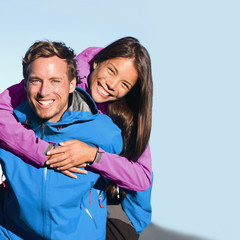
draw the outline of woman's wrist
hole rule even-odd
[[[97,158],[98,154],[98,148],[90,146],[89,157],[90,155],[89,164],[92,165]]]

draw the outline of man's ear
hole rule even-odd
[[[76,78],[73,78],[73,80],[71,80],[70,84],[70,88],[69,93],[71,93],[75,90],[76,86]]]

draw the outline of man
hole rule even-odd
[[[51,239],[105,239],[106,221],[106,201],[101,195],[104,187],[98,175],[90,172],[86,175],[79,174],[77,179],[70,178],[55,170],[47,167],[38,169],[22,161],[15,155],[0,148],[0,158],[4,173],[8,181],[5,190],[3,208],[1,214],[0,239],[22,239],[26,240]],[[23,60],[23,73],[25,81],[25,87],[28,99],[15,109],[15,115],[22,124],[27,124],[36,134],[40,138],[48,142],[51,146],[67,140],[76,139],[83,141],[92,146],[99,146],[105,150],[119,154],[122,149],[122,140],[120,131],[107,116],[99,114],[93,101],[86,92],[76,87],[76,68],[74,52],[62,43],[41,41],[33,44],[27,52]]]

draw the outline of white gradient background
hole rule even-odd
[[[34,41],[46,39],[63,41],[78,53],[89,46],[105,46],[116,39],[129,35],[138,38],[151,54],[154,86],[153,126],[150,140],[155,178],[152,197],[153,213],[152,221],[161,227],[184,233],[217,240],[240,240],[240,201],[239,184],[240,180],[239,167],[240,125],[239,102],[239,77],[240,49],[239,18],[240,6],[239,1],[228,0],[164,0],[123,0],[119,1],[107,0],[43,0],[38,2],[29,0],[0,0],[0,67],[1,71],[0,92],[22,79],[21,59],[27,49]]]

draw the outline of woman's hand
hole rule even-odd
[[[85,170],[74,167],[72,168],[68,169],[70,170],[65,170],[61,171],[62,173],[69,177],[77,179],[76,178],[78,177],[74,174],[72,173],[74,172],[76,173],[87,174],[87,171]]]
[[[49,166],[63,172],[64,174],[69,172],[64,171],[66,170],[76,172],[83,173],[87,173],[87,171],[86,170],[78,169],[78,170],[75,168],[82,167],[86,167],[88,163],[92,163],[94,160],[96,156],[97,152],[97,148],[90,146],[87,144],[78,140],[71,140],[58,144],[61,145],[57,147],[47,153],[49,157],[49,158],[46,162],[47,165],[51,165]]]

